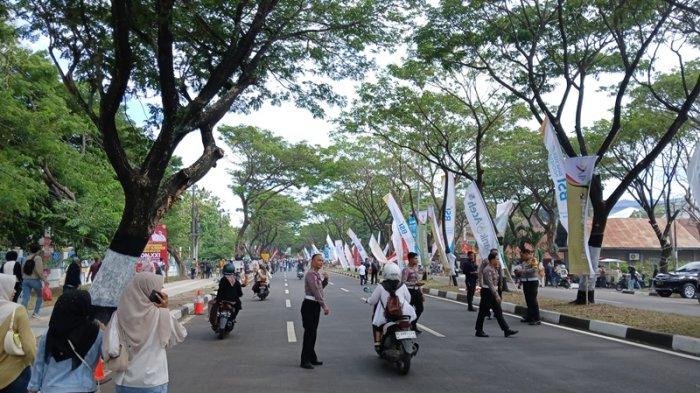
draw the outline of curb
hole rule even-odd
[[[586,319],[546,310],[539,310],[543,321],[584,331],[588,331],[617,338],[696,356],[700,356],[700,339],[681,335],[675,335],[639,329],[625,325],[603,321]],[[449,299],[462,303],[466,303],[466,295],[434,289],[424,288],[423,293],[438,297]],[[506,302],[502,302],[501,306],[504,312],[524,316],[526,312],[526,307]],[[480,298],[475,296],[475,300]]]

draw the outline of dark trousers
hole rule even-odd
[[[481,291],[481,297],[476,325],[476,331],[479,332],[483,331],[484,318],[493,310],[496,318],[500,327],[504,332],[510,329],[503,316],[501,305],[497,301],[490,289],[482,288]]]
[[[414,308],[416,312],[416,320],[412,323],[415,330],[415,328],[417,323],[424,309],[423,305],[424,301],[423,295],[420,289],[408,289],[411,296],[411,300],[410,303]]]
[[[538,303],[537,298],[539,283],[539,281],[523,281],[523,290],[527,307],[527,313],[525,319],[530,322],[535,322],[540,320],[540,316]]]
[[[454,286],[458,286],[457,279],[458,276],[457,275],[453,275],[451,276],[452,280]]]
[[[468,275],[466,280],[465,281],[467,293],[467,301],[469,309],[473,308],[473,300],[475,293],[477,282],[476,278],[472,278]]]
[[[378,272],[373,270],[373,272],[371,274],[371,284],[377,284],[378,282]]]
[[[321,308],[318,302],[307,299],[305,299],[302,304],[301,308],[302,322],[304,330],[302,351],[301,356],[301,363],[316,362],[318,359],[315,350],[315,344],[316,340]]]
[[[358,276],[360,277],[360,285],[364,285],[366,283],[367,279],[366,280],[366,275],[362,275]]]
[[[27,367],[19,374],[17,378],[4,388],[0,389],[0,393],[27,393],[27,387],[30,381],[31,373],[31,368]]]

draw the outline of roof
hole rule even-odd
[[[695,220],[688,218],[677,218],[676,220],[679,226],[681,226],[687,231],[696,239],[700,241],[700,225],[697,224]]]
[[[660,248],[658,240],[651,226],[646,218],[609,218],[607,222],[602,249],[609,249],[640,250],[657,250]],[[679,250],[686,249],[700,249],[700,239],[696,239],[683,225],[676,225],[677,237],[677,247]],[[662,231],[666,223],[665,219],[656,219]]]

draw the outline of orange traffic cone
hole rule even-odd
[[[204,313],[204,301],[203,296],[201,290],[197,290],[194,306],[194,311],[195,315],[203,315]]]
[[[94,372],[94,376],[95,380],[99,382],[103,380],[105,377],[104,367],[102,358],[98,358],[98,363],[96,367]]]

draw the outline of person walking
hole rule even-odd
[[[16,251],[8,251],[5,255],[6,262],[0,266],[0,273],[11,275],[15,275],[16,279],[13,298],[12,296],[12,301],[16,303],[18,301],[20,294],[22,290],[22,269],[21,265],[18,261],[17,263],[18,255]]]
[[[630,265],[628,268],[629,278],[627,282],[628,290],[634,290],[637,284],[637,276],[635,267]]]
[[[465,274],[465,282],[467,294],[468,311],[472,312],[476,311],[473,306],[473,300],[477,284],[478,276],[478,267],[475,260],[475,256],[473,251],[468,251],[465,259],[462,260],[461,267],[462,272]]]
[[[325,302],[323,289],[328,285],[328,276],[324,274],[323,280],[319,271],[323,265],[323,258],[322,254],[314,254],[311,259],[311,267],[305,275],[305,297],[301,307],[302,322],[304,330],[300,367],[306,369],[312,369],[323,364],[318,358],[315,349],[315,345],[321,308],[325,315],[329,315],[331,310]]]
[[[483,328],[484,320],[490,310],[493,310],[496,318],[501,329],[504,333],[505,338],[519,333],[517,331],[511,330],[504,318],[501,307],[501,298],[498,294],[498,275],[499,263],[496,255],[490,253],[488,257],[488,262],[483,270],[481,296],[478,315],[475,328],[476,330],[476,337],[488,337]]]
[[[38,244],[34,244],[29,247],[31,253],[25,261],[22,271],[23,276],[22,289],[22,306],[26,309],[29,303],[31,291],[35,291],[36,299],[32,318],[39,318],[41,306],[43,302],[42,290],[43,284],[48,285],[48,281],[44,273],[43,261],[40,252],[41,248]]]
[[[419,280],[418,254],[413,252],[409,252],[408,257],[409,261],[408,266],[403,269],[402,274],[402,281],[407,287],[411,296],[411,300],[410,304],[414,307],[416,314],[416,319],[411,322],[414,331],[418,334],[422,333],[417,326],[418,320],[423,312],[424,310],[424,298],[420,287],[425,284]]]
[[[36,340],[31,330],[26,309],[12,300],[16,287],[16,276],[8,274],[0,274],[0,337],[5,338],[11,329],[19,338],[19,342],[23,355],[7,353],[4,345],[0,345],[0,393],[26,393],[30,377],[30,367],[36,356]]]
[[[371,264],[371,276],[370,274],[371,280],[371,284],[378,284],[378,275],[380,268],[380,266],[376,259],[372,259]]]
[[[187,335],[187,331],[170,313],[168,295],[163,292],[164,277],[150,272],[142,272],[135,275],[122,294],[117,310],[113,315],[107,328],[107,336],[102,347],[106,359],[118,358],[120,344],[128,349],[129,361],[126,370],[114,372],[115,393],[166,393],[168,389],[169,375],[166,349],[183,341]],[[111,335],[112,329],[116,329],[119,334]],[[116,336],[118,342],[109,341]]]
[[[448,248],[447,251],[447,258],[452,271],[451,274],[451,278],[453,286],[458,286],[458,282],[457,280],[459,273],[459,267],[457,263],[457,259],[455,255]]]
[[[79,289],[81,285],[81,271],[79,263],[79,259],[77,256],[73,256],[71,262],[67,269],[64,283],[63,288],[63,293]]]
[[[95,261],[90,265],[89,272],[90,282],[94,282],[96,276],[101,266],[101,262],[100,258],[95,258]]]
[[[38,347],[38,352],[31,371],[31,379],[27,388],[29,392],[55,393],[74,392],[94,392],[97,388],[94,376],[94,370],[101,355],[102,333],[91,311],[91,297],[87,291],[79,290],[73,290],[61,295],[54,306],[46,335],[42,337]]]
[[[363,264],[362,264],[357,268],[358,276],[359,274],[360,284],[361,286],[365,285],[366,281],[367,281],[366,277],[367,269],[366,271],[366,266]]]
[[[519,264],[515,268],[515,274],[522,283],[527,309],[526,317],[520,321],[532,325],[541,325],[540,316],[537,298],[539,284],[538,273],[538,262],[533,258],[533,254],[531,250],[525,248],[521,248]]]

